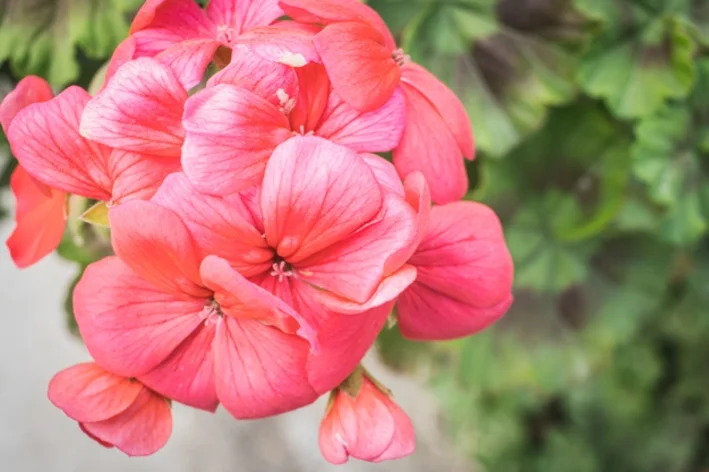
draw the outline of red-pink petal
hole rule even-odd
[[[304,134],[315,130],[321,119],[329,100],[330,90],[330,82],[327,72],[322,64],[312,63],[296,69],[299,85],[298,95],[295,106],[290,115],[291,128]]]
[[[167,293],[139,276],[117,257],[108,257],[89,266],[74,290],[73,299],[76,318],[82,337],[89,351],[97,362],[108,370],[122,376],[134,377],[146,374],[168,358],[203,321],[200,314],[208,300],[172,293]]]
[[[402,67],[402,81],[412,86],[428,99],[438,112],[451,133],[455,138],[461,153],[466,159],[473,159],[475,154],[473,133],[470,120],[464,106],[458,97],[443,83],[426,69],[410,61]]]
[[[97,200],[110,200],[112,184],[107,172],[107,164],[111,149],[83,138],[79,134],[79,122],[90,97],[82,88],[71,86],[51,100],[30,105],[17,114],[8,131],[8,138],[14,155],[30,175],[51,187]]]
[[[402,72],[393,58],[391,49],[386,47],[380,34],[373,28],[365,23],[349,22],[329,25],[314,37],[313,42],[328,72],[334,89],[343,100],[358,110],[365,112],[375,110],[383,106],[389,100],[399,84]]]
[[[442,204],[462,199],[468,189],[468,178],[460,149],[455,138],[432,103],[416,89],[404,83],[402,87],[406,98],[406,126],[400,143],[393,153],[393,161],[402,179],[416,171],[421,171],[430,187],[431,196],[434,202]]]
[[[6,243],[14,263],[21,268],[27,267],[35,263],[56,249],[62,238],[66,223],[66,194],[58,190],[52,189],[37,181],[28,174],[22,167],[18,166],[11,176],[10,186],[16,200],[16,227]]]
[[[352,107],[342,100],[336,92],[330,93],[328,104],[315,133],[334,142],[348,147],[358,152],[387,152],[398,146],[406,123],[405,112],[406,107],[403,94],[400,90],[396,90],[389,100],[381,107],[372,111],[363,113]]]
[[[269,102],[248,90],[229,85],[219,85],[204,90],[190,98],[187,103],[183,121],[186,137],[182,153],[182,162],[185,173],[195,188],[205,193],[223,195],[243,190],[259,183],[262,179],[266,163],[276,146],[291,135],[287,117]]]
[[[231,63],[222,70],[209,79],[207,85],[211,87],[221,84],[228,84],[246,89],[267,100],[287,114],[294,105],[298,94],[298,77],[292,68],[279,63],[267,60],[248,50],[244,45],[238,45],[232,51]]]
[[[180,169],[180,158],[169,158],[144,155],[128,151],[114,150],[110,158],[108,171],[113,181],[112,201],[117,204],[133,199],[148,199],[154,195],[167,175]]]
[[[104,421],[83,423],[82,427],[88,433],[103,442],[108,443],[130,456],[146,456],[155,453],[165,445],[172,433],[172,419],[170,405],[166,399],[151,392],[144,388],[138,397],[129,408],[119,415]]]
[[[199,271],[200,257],[192,238],[181,219],[172,211],[155,203],[137,200],[133,200],[110,209],[109,215],[112,231],[112,244],[115,252],[122,260],[142,277],[166,292],[172,292],[180,296],[208,297],[211,293],[202,286]]]
[[[144,388],[142,384],[110,373],[94,362],[78,364],[63,370],[53,377],[48,387],[48,397],[53,404],[64,411],[66,415],[78,422],[92,422],[106,420],[126,410],[135,400]]]
[[[385,192],[391,192],[401,197],[405,197],[405,192],[403,184],[395,168],[391,162],[376,154],[364,153],[359,154],[366,163],[367,163]]]
[[[99,91],[101,91],[115,74],[120,67],[127,62],[137,57],[136,52],[136,44],[134,36],[129,36],[117,46],[106,68],[103,84]]]
[[[0,107],[0,123],[4,132],[7,134],[10,124],[19,111],[34,103],[49,101],[53,96],[52,90],[49,84],[42,78],[35,76],[27,76],[20,81],[14,89],[3,98]]]
[[[194,39],[196,40],[184,41],[176,44],[163,51],[156,56],[156,59],[169,66],[185,90],[189,90],[201,82],[205,72],[212,60],[216,51],[220,45],[218,41],[211,39]]]
[[[377,215],[382,206],[382,192],[372,172],[356,153],[318,137],[294,137],[276,148],[266,168],[261,195],[261,204],[267,239],[270,246],[277,249],[279,255],[294,264],[346,238]]]
[[[283,12],[278,5],[278,0],[211,0],[208,5],[206,10],[208,15],[215,23],[223,28],[229,28],[234,31],[232,34],[238,34],[255,27],[269,25],[282,16]]]
[[[121,66],[103,90],[89,101],[81,119],[81,134],[85,137],[115,148],[142,153],[170,157],[179,156],[184,134],[181,123],[184,105],[188,94],[169,66],[151,58],[140,58],[128,62]]]
[[[239,320],[226,316],[219,325],[215,342],[215,356],[217,392],[220,401],[227,410],[238,419],[267,417],[295,409],[313,402],[318,395],[307,381],[306,365],[309,349],[308,343],[299,337],[286,334],[275,328],[250,320]]]

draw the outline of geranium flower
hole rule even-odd
[[[107,371],[95,363],[83,363],[68,368],[60,372],[51,380],[48,391],[49,400],[71,418],[78,422],[82,430],[90,437],[106,447],[115,447],[130,456],[146,456],[154,453],[164,446],[172,433],[172,418],[169,400],[148,389],[139,381],[115,375]]]
[[[34,179],[22,166],[18,166],[11,176],[10,185],[16,201],[15,221],[16,226],[6,243],[15,264],[22,269],[37,262],[56,249],[62,238],[66,224],[66,193],[48,186]],[[48,101],[54,96],[51,88],[45,80],[35,76],[28,76],[19,82],[14,90],[5,97],[0,105],[0,122],[6,135],[11,123],[20,111],[31,104]]]

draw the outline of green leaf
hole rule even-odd
[[[582,88],[591,96],[603,99],[618,117],[628,119],[646,117],[660,109],[668,99],[687,97],[696,78],[693,57],[696,45],[685,22],[681,20],[672,4],[678,2],[665,2],[656,7],[650,8],[632,0],[576,0],[576,6],[600,23],[601,33],[593,39],[577,70],[577,79]]]
[[[104,58],[109,56],[117,44],[126,36],[128,29],[125,13],[130,6],[134,6],[135,2],[123,2],[119,0],[6,0],[0,7],[0,62],[9,61],[16,76],[23,76],[33,74],[43,76],[52,84],[62,86],[75,80],[80,75],[76,45],[80,46],[85,54],[93,58]]]

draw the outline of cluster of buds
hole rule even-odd
[[[7,243],[17,266],[28,266],[54,250],[65,232],[68,194],[96,202],[83,219],[110,227],[111,255],[89,265],[73,292],[73,304],[79,331],[93,361],[60,371],[50,384],[48,397],[94,439],[131,455],[149,455],[161,448],[171,435],[173,401],[211,412],[221,405],[237,419],[268,417],[301,407],[332,392],[318,442],[327,461],[342,463],[350,456],[373,462],[411,454],[415,441],[410,419],[359,364],[393,311],[403,336],[416,340],[444,340],[470,335],[497,321],[511,305],[512,264],[496,214],[483,204],[460,200],[468,189],[464,158],[473,158],[473,135],[463,105],[445,85],[403,53],[378,14],[356,0],[211,0],[204,10],[192,0],[148,0],[137,14],[129,37],[117,48],[107,67],[104,83],[94,96],[76,86],[55,95],[41,78],[26,77],[0,106],[0,119],[19,164],[11,182],[17,201],[17,227]],[[393,153],[391,161],[376,153]]]

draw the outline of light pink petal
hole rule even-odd
[[[10,124],[19,111],[34,103],[44,102],[52,99],[53,93],[49,84],[42,78],[35,76],[27,76],[20,81],[14,89],[3,98],[0,107],[0,123],[4,132],[7,134]]]
[[[48,387],[48,397],[55,406],[61,409],[72,419],[81,422],[106,420],[126,410],[135,400],[143,389],[143,384],[110,373],[94,362],[78,364],[63,370],[53,377]]]
[[[272,326],[285,333],[292,334],[296,333],[316,346],[316,334],[313,328],[305,320],[286,303],[266,290],[246,279],[230,267],[227,261],[216,256],[208,256],[202,263],[201,272],[206,285],[215,291],[214,298],[223,314],[241,320],[252,320],[257,321],[265,325]]]
[[[334,92],[330,94],[328,105],[316,130],[316,134],[337,143],[359,152],[388,152],[399,144],[406,123],[405,112],[406,105],[401,90],[396,90],[389,100],[381,108],[365,113],[359,112],[341,99],[338,94]]]
[[[234,47],[232,51],[231,61],[229,65],[209,79],[207,86],[215,86],[221,84],[229,84],[246,89],[265,99],[287,114],[293,107],[298,94],[298,77],[292,68],[279,63],[267,60],[248,50],[244,45]]]
[[[216,326],[211,320],[206,319],[204,326],[198,328],[187,338],[177,348],[166,360],[145,375],[141,376],[139,380],[154,391],[159,393],[171,399],[193,407],[214,412],[218,405],[214,375],[214,366],[212,346],[215,334]]]
[[[142,277],[166,292],[172,292],[178,296],[208,297],[211,293],[202,286],[199,271],[200,257],[192,238],[181,219],[172,211],[155,203],[138,200],[133,200],[111,208],[109,215],[112,232],[112,245],[115,252],[122,260]]]
[[[219,85],[204,90],[190,98],[187,103],[183,121],[186,137],[182,153],[182,162],[185,173],[193,185],[201,192],[217,195],[224,195],[242,190],[257,184],[261,181],[267,161],[277,145],[287,139],[291,134],[287,117],[270,103],[252,92],[232,85]]]
[[[290,115],[291,128],[304,134],[315,130],[320,122],[325,109],[328,104],[330,92],[330,82],[327,72],[322,64],[312,63],[296,69],[295,68],[300,86],[298,95],[295,106]]]
[[[131,26],[130,32],[135,41],[136,57],[149,56],[154,56],[179,42],[196,39],[216,39],[216,27],[201,8],[192,0],[147,0],[138,12]]]
[[[396,460],[408,456],[414,452],[416,446],[415,431],[411,419],[396,403],[389,399],[388,402],[388,409],[393,421],[396,426],[391,441],[388,446],[383,452],[372,459],[375,463],[387,460]]]
[[[168,157],[179,156],[184,134],[181,123],[184,105],[188,94],[169,66],[150,58],[140,58],[128,62],[119,68],[111,80],[101,92],[89,101],[81,119],[81,134],[85,137],[115,148],[142,153]]]
[[[105,421],[82,423],[83,430],[103,442],[111,444],[129,456],[146,456],[155,453],[165,445],[172,433],[172,419],[170,405],[166,399],[155,394],[144,388],[141,393],[131,406],[122,413]]]
[[[219,399],[225,408],[237,419],[258,418],[274,415],[298,408],[313,402],[318,396],[307,380],[306,364],[309,351],[309,344],[299,337],[286,334],[275,328],[250,320],[240,320],[227,316],[219,324],[215,341],[215,356],[217,391]]]
[[[385,192],[391,192],[401,197],[405,197],[405,192],[403,184],[395,168],[391,162],[376,154],[364,153],[359,154],[366,163],[367,163]]]
[[[423,284],[416,282],[409,287],[398,299],[397,310],[400,330],[405,337],[414,340],[446,340],[464,337],[477,333],[491,325],[503,316],[514,301],[511,295],[497,304],[484,307],[477,307],[457,300],[445,294],[439,292]]]
[[[260,231],[256,229],[248,207],[244,204],[241,194],[232,194],[222,197],[211,196],[197,192],[182,173],[169,175],[152,201],[173,211],[180,216],[200,249],[203,258],[212,253],[226,259],[234,268],[247,277],[270,270],[274,252],[269,249]]]
[[[206,10],[209,17],[222,29],[230,29],[232,35],[236,36],[240,33],[259,26],[267,26],[284,15],[278,4],[278,0],[211,0],[208,5]]]
[[[197,40],[184,41],[174,45],[157,55],[156,59],[169,66],[185,90],[189,90],[201,82],[207,68],[211,62],[217,49],[221,45],[218,41],[211,39],[195,39]]]
[[[459,146],[443,119],[431,102],[414,88],[406,84],[402,84],[406,99],[406,126],[400,144],[393,152],[393,161],[400,175],[404,178],[414,171],[421,171],[428,183],[433,201],[442,204],[461,199],[468,190],[468,178]]]
[[[16,226],[6,243],[14,263],[21,268],[28,267],[56,249],[62,238],[66,224],[66,194],[58,190],[52,189],[37,181],[26,172],[22,167],[18,166],[11,176],[10,185],[16,201]]]
[[[460,153],[467,159],[473,159],[475,154],[473,133],[470,120],[464,106],[458,97],[443,83],[426,69],[410,61],[402,67],[402,82],[409,84],[427,98],[435,108],[454,137],[460,149]]]
[[[148,199],[154,195],[167,175],[180,170],[180,158],[169,158],[144,155],[128,151],[114,150],[109,161],[109,174],[114,183],[112,201],[118,204],[133,199]]]
[[[382,206],[382,193],[371,170],[358,155],[346,148],[317,137],[294,137],[277,148],[268,163],[264,178],[261,196],[261,205],[265,226],[267,240],[270,246],[277,249],[279,255],[294,264],[346,238],[377,215]]]
[[[321,61],[312,39],[319,29],[300,25],[295,25],[289,22],[280,22],[271,26],[254,28],[238,37],[236,44],[244,45],[249,49],[265,59],[292,67],[302,67],[311,62],[320,63]]]
[[[394,39],[387,25],[375,10],[358,0],[280,0],[280,4],[287,15],[299,22],[326,24],[355,21],[367,23],[379,31],[384,39],[387,46],[390,50],[394,50],[396,46]]]
[[[71,86],[51,100],[30,105],[17,114],[8,131],[8,139],[11,144],[13,154],[30,175],[53,188],[99,200],[110,200],[112,184],[107,172],[107,163],[111,150],[106,147],[83,138],[79,134],[79,122],[90,96],[82,88]]]
[[[347,23],[339,23],[328,26],[315,36],[313,42],[328,72],[334,89],[341,98],[353,107],[364,112],[375,110],[385,105],[399,85],[401,74],[400,69],[393,58],[391,49],[386,47],[380,34],[366,23],[351,22]]]
[[[305,281],[339,296],[358,303],[364,303],[372,297],[384,278],[397,270],[406,261],[394,256],[404,248],[408,247],[414,239],[417,231],[416,216],[413,210],[402,198],[392,194],[387,194],[384,199],[384,205],[382,211],[375,221],[345,239],[333,244],[305,259],[299,260],[294,266]]]
[[[166,293],[143,279],[116,257],[108,257],[89,266],[74,290],[73,301],[77,322],[85,344],[97,363],[113,373],[127,377],[135,377],[145,374],[156,367],[173,353],[203,321],[200,314],[208,300]]]

